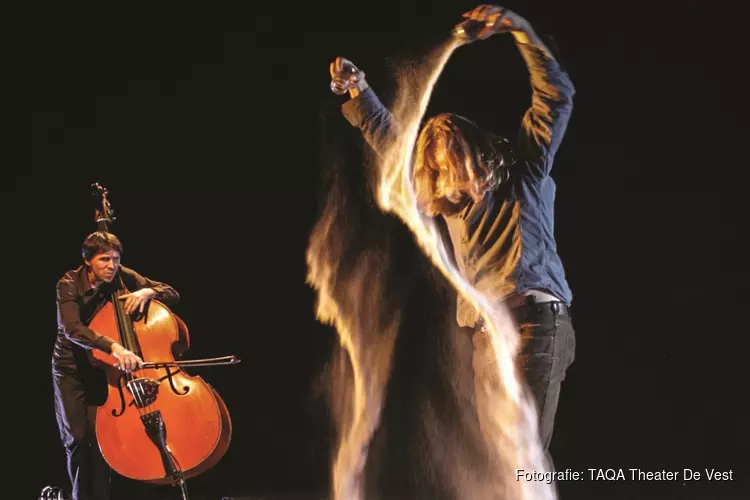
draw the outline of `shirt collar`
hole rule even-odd
[[[76,271],[76,284],[79,289],[85,294],[91,294],[97,291],[97,289],[93,287],[88,277],[88,271],[86,265],[81,265]]]

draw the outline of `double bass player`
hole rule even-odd
[[[179,302],[179,294],[172,286],[149,279],[133,270],[121,265],[122,245],[118,238],[109,232],[98,231],[89,235],[82,244],[83,265],[67,272],[57,283],[57,334],[52,357],[52,372],[55,412],[61,439],[67,458],[67,466],[72,488],[72,500],[109,500],[111,470],[99,451],[95,429],[97,391],[106,394],[106,382],[100,371],[91,364],[87,351],[99,350],[117,357],[121,370],[130,371],[142,367],[143,360],[111,338],[93,330],[88,326],[93,318],[110,299],[112,285],[116,277],[120,276],[130,293],[119,296],[128,314],[142,312],[150,300],[155,299],[169,306]]]

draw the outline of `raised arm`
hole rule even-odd
[[[540,176],[548,175],[552,167],[554,157],[563,139],[572,112],[575,90],[571,80],[548,49],[537,36],[530,30],[531,36],[525,37],[516,36],[516,43],[529,69],[532,93],[531,104],[523,118],[519,135],[519,151],[528,162],[533,173]]]
[[[342,105],[342,113],[351,125],[360,130],[364,138],[377,155],[381,155],[387,150],[388,146],[397,136],[399,132],[399,125],[393,115],[382,103],[365,79],[365,73],[359,69],[349,60],[339,57],[331,65],[330,70],[332,78],[342,78],[350,82],[349,93],[349,100]]]
[[[495,6],[482,5],[463,16],[486,23],[486,28],[481,31],[478,38],[483,39],[497,33],[511,33],[529,71],[532,94],[531,105],[523,117],[518,143],[519,155],[528,165],[534,176],[545,176],[549,174],[556,153],[561,143],[572,112],[575,89],[569,77],[551,52],[526,19],[512,11]]]

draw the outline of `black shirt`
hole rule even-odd
[[[109,353],[115,340],[96,332],[88,327],[95,315],[109,302],[113,286],[105,283],[98,287],[93,287],[89,280],[86,266],[82,266],[68,272],[57,282],[57,335],[53,352],[53,364],[58,367],[75,368],[80,359],[86,359],[85,350],[97,349]],[[144,288],[153,288],[156,293],[155,299],[170,307],[179,301],[179,293],[169,285],[149,279],[122,265],[117,276],[121,276],[126,288],[131,292]]]

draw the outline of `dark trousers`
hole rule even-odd
[[[548,303],[529,303],[511,310],[513,317],[521,338],[518,366],[533,396],[539,416],[539,430],[540,440],[547,457],[549,471],[555,469],[549,450],[562,384],[567,370],[575,359],[575,334],[571,317],[564,306],[560,303],[546,302]],[[476,355],[486,358],[481,352],[486,350],[487,338],[481,327],[475,334]],[[475,362],[475,366],[486,361]]]
[[[110,500],[110,469],[100,453],[95,434],[95,421],[97,405],[95,403],[96,385],[99,381],[89,373],[81,373],[75,370],[61,370],[53,367],[53,379],[55,411],[61,438],[67,457],[67,466],[72,488],[71,500]]]

